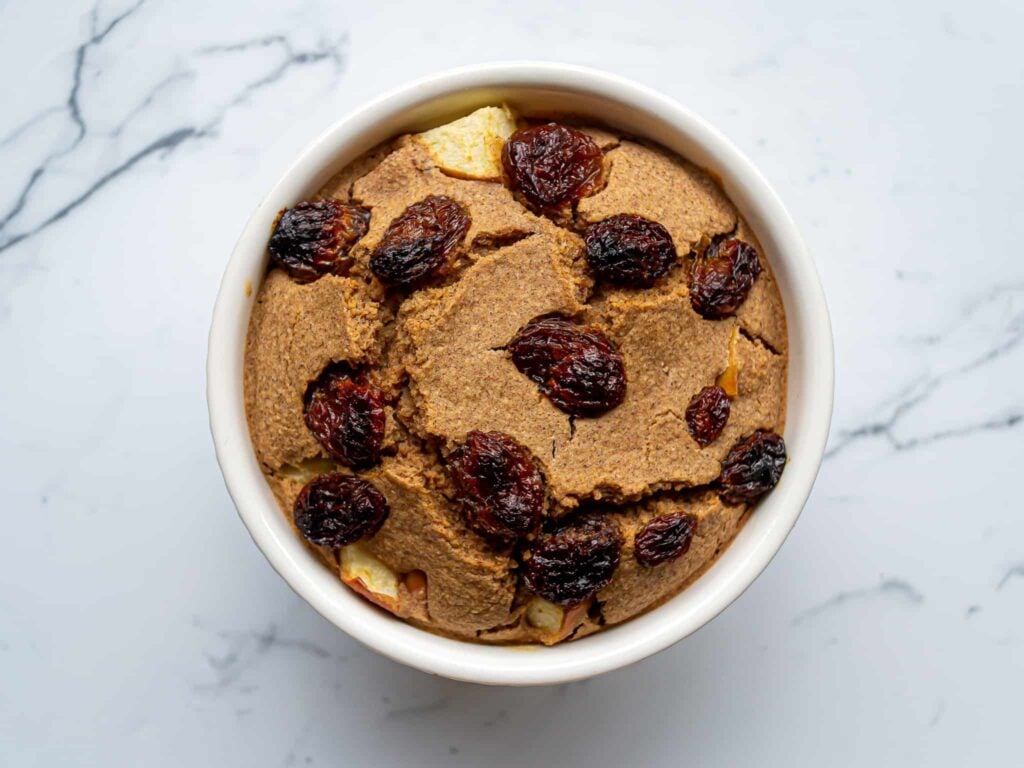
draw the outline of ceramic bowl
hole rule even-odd
[[[430,76],[389,92],[337,122],[306,148],[270,191],[247,223],[229,261],[214,309],[207,368],[209,413],[218,461],[239,514],[259,548],[289,585],[331,623],[371,648],[401,663],[449,678],[488,684],[521,685],[563,683],[621,668],[660,651],[685,638],[720,613],[755,580],[783,544],[807,500],[822,459],[831,417],[833,393],[833,348],[828,311],[815,266],[782,202],[752,163],[723,134],[678,103],[646,87],[607,73],[567,65],[539,63],[503,63],[470,67]],[[267,238],[278,212],[317,190],[333,173],[385,138],[438,125],[483,106],[505,102],[527,113],[576,113],[650,139],[713,172],[761,240],[786,305],[789,339],[788,405],[785,435],[790,460],[779,485],[764,499],[728,549],[694,584],[658,608],[629,621],[577,641],[549,647],[508,647],[473,644],[434,635],[398,620],[362,600],[308,551],[289,526],[262,475],[250,441],[243,399],[243,354],[253,299],[268,266]]]

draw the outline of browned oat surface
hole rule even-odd
[[[426,597],[400,586],[394,613],[426,629],[481,642],[552,642],[526,619],[530,596],[519,584],[516,557],[469,529],[452,499],[442,457],[471,430],[505,432],[531,451],[548,484],[548,515],[565,515],[582,504],[613,517],[624,535],[621,561],[612,580],[585,608],[567,617],[567,634],[578,637],[638,615],[672,596],[709,566],[738,530],[748,508],[725,505],[708,486],[719,474],[723,457],[738,439],[760,428],[781,431],[785,412],[787,346],[784,308],[765,253],[737,210],[706,172],[659,148],[598,128],[588,129],[605,152],[605,187],[579,202],[573,224],[564,228],[525,209],[501,183],[459,179],[443,174],[420,145],[405,136],[381,146],[339,172],[320,193],[365,206],[372,214],[368,232],[352,251],[353,265],[348,277],[326,276],[306,285],[294,282],[283,270],[271,269],[256,295],[246,348],[245,396],[253,447],[286,516],[308,475],[331,465],[304,423],[303,400],[308,385],[328,364],[342,362],[365,371],[390,393],[385,457],[377,467],[357,472],[385,494],[392,512],[381,530],[363,545],[397,575],[421,570],[427,577]],[[532,318],[551,313],[569,315],[601,328],[622,352],[628,381],[624,403],[598,418],[571,418],[553,406],[513,365],[503,347]],[[433,194],[447,195],[467,208],[472,221],[464,244],[444,278],[401,297],[389,293],[368,271],[368,257],[390,222],[411,204]],[[580,227],[618,213],[635,213],[660,222],[673,237],[682,264],[651,289],[595,287],[583,256]],[[764,269],[735,317],[711,322],[690,308],[686,263],[690,250],[725,232],[754,244]],[[695,515],[699,524],[687,554],[655,568],[641,568],[633,556],[633,535],[652,516],[682,511]],[[739,386],[724,433],[704,449],[691,438],[683,415],[691,398],[732,364],[739,372]],[[331,552],[320,552],[327,564],[337,562]]]

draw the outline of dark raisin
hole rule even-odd
[[[691,272],[690,295],[691,305],[696,312],[706,319],[721,319],[733,314],[745,300],[750,289],[762,269],[755,248],[749,244],[737,239],[727,239],[712,243],[703,254],[695,259]]]
[[[281,213],[269,242],[269,249],[274,261],[287,270],[292,277],[304,281],[312,281],[325,274],[342,271],[348,251],[367,231],[371,214],[366,209],[328,198],[319,200],[301,202]]]
[[[514,539],[532,533],[540,523],[545,497],[544,481],[530,453],[512,438],[502,433],[473,431],[467,435],[465,441],[449,456],[449,469],[457,494],[470,525],[481,532],[505,539]]]
[[[783,472],[787,458],[784,439],[773,431],[759,430],[739,441],[730,451],[723,461],[719,479],[722,489],[721,496],[730,503],[750,502],[770,491],[778,482]]]
[[[594,191],[600,182],[603,168],[603,153],[588,135],[576,129],[554,123],[518,130],[510,136],[503,146],[502,161],[506,183],[514,191],[520,192],[529,205],[539,212],[552,212],[569,205]]]
[[[541,534],[532,545],[524,562],[523,580],[528,590],[551,602],[565,606],[581,603],[608,584],[619,562],[622,538],[617,524],[612,520],[590,514],[562,524],[551,533]]]
[[[508,346],[513,362],[520,371],[538,383],[541,390],[556,407],[572,415],[595,415],[608,411],[621,403],[625,396],[626,381],[624,363],[621,355],[609,339],[598,329],[574,324],[565,318],[549,317],[533,321],[518,332]]]
[[[539,384],[543,384],[547,381],[551,368],[569,354],[582,349],[585,344],[585,330],[564,317],[552,316],[533,320],[521,329],[508,345],[508,349],[518,370]]]
[[[701,447],[705,447],[713,442],[718,438],[726,424],[730,414],[731,406],[729,398],[720,386],[709,386],[704,388],[692,398],[685,412],[685,416],[689,432],[694,439]]]
[[[555,406],[568,414],[585,416],[601,414],[619,405],[624,400],[626,383],[623,360],[616,350],[597,347],[588,347],[580,351],[569,355],[552,368],[546,387],[548,397]]]
[[[600,278],[616,284],[640,286],[650,286],[660,277],[666,274],[677,261],[677,253],[670,234],[661,224],[633,214],[619,214],[590,225],[585,231],[586,257],[589,265]]]
[[[307,426],[330,457],[344,464],[355,467],[369,467],[379,462],[385,427],[384,392],[378,388],[339,372],[328,369],[311,386],[307,393],[305,419]]]
[[[294,507],[294,523],[305,539],[314,544],[334,548],[346,545],[373,536],[381,527],[387,518],[390,510],[386,499],[372,484],[359,478],[336,473],[317,476],[303,488],[296,499]]]
[[[390,285],[409,285],[438,272],[443,268],[450,253],[463,242],[470,225],[470,214],[457,202],[446,196],[431,196],[413,204],[391,222],[370,258],[370,269],[384,283]]]
[[[687,552],[697,528],[697,519],[694,515],[685,513],[674,513],[653,518],[637,532],[634,538],[634,554],[637,561],[641,566],[652,567],[678,558]]]

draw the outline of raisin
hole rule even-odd
[[[727,239],[712,243],[701,256],[696,258],[691,272],[690,295],[691,305],[696,312],[706,319],[721,319],[733,314],[745,300],[750,289],[762,269],[755,249],[749,244],[737,239]]]
[[[544,481],[532,457],[524,447],[504,433],[472,431],[449,458],[449,471],[469,524],[481,532],[505,539],[512,539],[532,533],[540,523],[545,497]]]
[[[413,204],[391,222],[370,258],[370,268],[379,280],[388,285],[409,285],[438,272],[443,268],[450,253],[463,242],[470,225],[470,215],[463,206],[446,196],[431,196]]]
[[[590,514],[561,524],[552,532],[540,535],[530,548],[523,570],[524,584],[531,592],[554,603],[565,606],[581,603],[608,584],[619,562],[622,543],[622,537],[616,522]]]
[[[608,411],[621,403],[625,396],[626,381],[623,357],[608,338],[597,328],[576,325],[563,317],[547,317],[533,321],[518,332],[508,346],[513,362],[520,371],[538,383],[541,390],[556,407],[572,415],[595,415]]]
[[[600,278],[616,284],[646,287],[651,285],[660,277],[664,276],[677,261],[677,253],[669,232],[660,224],[640,216],[629,214],[619,214],[590,225],[585,231],[586,257],[589,265]]]
[[[685,416],[689,432],[694,439],[701,447],[705,447],[715,441],[721,433],[729,418],[731,407],[730,400],[721,386],[709,386],[704,388],[692,398],[685,412]]]
[[[508,346],[513,361],[520,372],[542,385],[547,381],[551,368],[569,353],[577,351],[585,345],[586,331],[564,317],[550,316],[533,320],[519,331]]]
[[[335,460],[352,467],[368,467],[378,463],[384,435],[385,424],[384,395],[383,391],[360,380],[355,380],[346,374],[328,368],[313,384],[307,392],[305,418],[307,426],[328,455]]]
[[[547,384],[547,395],[553,404],[566,413],[584,416],[601,414],[619,405],[624,399],[626,382],[622,357],[613,349],[604,349],[597,347],[588,347],[578,352],[569,355],[551,369],[550,378]]]
[[[636,533],[634,539],[634,556],[641,566],[650,568],[678,558],[687,552],[697,527],[697,519],[694,515],[685,513],[675,513],[655,517]]]
[[[269,250],[274,261],[287,270],[292,277],[302,281],[312,281],[325,274],[342,271],[348,251],[367,231],[371,214],[367,209],[329,199],[301,202],[280,214],[269,242]]]
[[[759,430],[739,441],[730,451],[723,461],[719,479],[722,489],[721,496],[730,503],[750,502],[770,491],[778,483],[786,463],[787,457],[784,439],[773,431]]]
[[[346,545],[373,536],[381,527],[389,515],[388,503],[383,494],[367,481],[351,476],[336,473],[317,476],[301,490],[294,504],[294,522],[299,531],[306,540],[314,544],[334,548]]]
[[[505,142],[502,153],[502,161],[506,182],[510,189],[519,192],[530,206],[538,212],[552,212],[571,204],[595,190],[600,182],[603,168],[603,152],[588,135],[576,129],[553,123],[515,131]]]

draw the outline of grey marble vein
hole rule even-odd
[[[311,49],[297,49],[286,34],[275,34],[249,40],[201,48],[196,54],[201,57],[229,55],[250,50],[277,47],[281,53],[280,59],[270,69],[243,83],[216,109],[208,120],[196,125],[182,125],[154,138],[88,183],[82,191],[61,203],[57,203],[36,225],[11,233],[10,227],[24,210],[40,182],[50,174],[56,161],[72,156],[89,135],[89,126],[83,114],[82,101],[83,74],[90,50],[103,44],[117,28],[142,8],[146,0],[140,0],[100,28],[96,7],[91,13],[91,34],[75,50],[70,89],[61,109],[50,108],[34,116],[6,136],[0,146],[12,142],[32,125],[57,111],[65,113],[75,132],[70,143],[49,152],[31,171],[17,194],[11,207],[0,219],[0,254],[39,234],[72,213],[100,191],[150,156],[166,156],[187,142],[212,137],[230,110],[246,102],[256,93],[279,82],[293,69],[330,61],[336,76],[343,70],[346,36],[342,35],[333,41],[322,41]],[[199,76],[193,70],[179,70],[161,78],[111,132],[111,137],[118,138],[133,121],[156,101],[164,90],[175,83]]]
[[[59,208],[33,228],[17,234],[0,244],[0,253],[11,248],[41,232],[53,224],[63,219],[90,199],[94,194],[131,169],[140,162],[150,156],[162,152],[168,153],[174,150],[186,141],[204,136],[202,132],[194,128],[189,127],[178,129],[158,138],[97,178],[82,192]],[[41,176],[44,171],[42,166],[33,171],[31,184]],[[0,233],[4,229],[0,225]]]
[[[248,693],[255,689],[250,686],[243,686],[239,684],[243,674],[257,664],[259,660],[275,649],[289,650],[317,659],[332,659],[332,653],[311,641],[300,638],[281,637],[276,624],[272,623],[262,630],[254,631],[223,630],[215,634],[227,643],[227,649],[219,655],[211,653],[205,654],[207,663],[214,675],[214,681],[193,686],[194,691],[219,695],[231,690],[241,693]],[[337,660],[346,661],[347,657],[338,655]]]
[[[962,427],[945,429],[903,440],[896,438],[891,439],[892,444],[897,451],[909,450],[930,443],[951,438],[968,436],[976,433],[990,431],[1000,431],[1014,428],[1024,420],[1024,413],[1013,412],[1009,414]]]
[[[446,709],[450,704],[449,698],[440,698],[433,701],[420,705],[415,705],[394,709],[387,712],[385,716],[388,720],[405,719]]]
[[[840,592],[827,600],[798,614],[792,619],[791,624],[795,626],[840,606],[856,601],[880,596],[900,599],[909,604],[916,605],[924,602],[924,595],[908,582],[898,578],[890,578],[882,581],[878,586]]]
[[[49,153],[37,167],[30,173],[29,178],[17,196],[12,207],[0,220],[0,234],[4,233],[7,226],[24,208],[35,186],[46,174],[54,161],[71,153],[81,144],[87,134],[87,127],[83,117],[79,98],[81,89],[83,71],[88,51],[104,42],[109,35],[123,22],[141,8],[145,0],[140,0],[135,4],[116,16],[102,28],[98,28],[98,7],[94,6],[90,13],[91,35],[76,48],[70,88],[63,107],[76,130],[74,137],[69,145]],[[34,124],[37,120],[54,112],[56,108],[50,108],[29,120],[26,125]],[[0,253],[10,246],[11,240],[0,244]],[[8,143],[16,135],[20,135],[22,130],[18,130],[3,142]],[[20,242],[25,237],[18,238],[13,242]]]
[[[854,443],[868,438],[883,437],[895,451],[901,452],[946,439],[962,437],[982,432],[1015,429],[1024,421],[1024,410],[1010,410],[967,425],[946,428],[910,437],[899,437],[895,430],[901,420],[928,400],[948,382],[973,372],[1017,350],[1024,341],[1024,313],[1020,312],[1012,315],[1004,325],[999,341],[964,363],[952,367],[940,373],[920,377],[878,405],[879,409],[889,406],[889,412],[884,418],[855,427],[837,431],[836,436],[825,455],[826,460],[833,458]],[[989,305],[1005,295],[1024,293],[1024,283],[1010,283],[997,286],[968,304],[958,319],[958,325],[966,322],[981,309]],[[941,339],[945,334],[935,334]]]
[[[485,727],[492,727],[505,720],[508,716],[508,711],[504,709],[496,711],[495,715],[487,720],[483,721],[482,726]]]
[[[275,624],[270,624],[265,631],[250,633],[257,643],[257,653],[265,653],[276,647],[295,650],[320,658],[329,658],[333,655],[324,648],[308,640],[300,639],[293,639],[281,637]]]
[[[284,757],[282,765],[287,768],[298,764],[298,754],[300,745],[306,740],[311,726],[306,725],[292,741],[288,751]],[[307,755],[304,760],[305,765],[309,765],[313,762],[311,756]]]
[[[183,82],[195,80],[198,73],[190,70],[184,70],[174,72],[158,81],[140,101],[136,106],[129,110],[125,116],[109,134],[115,138],[121,136],[137,117],[151,107],[160,95],[173,86]]]
[[[288,47],[287,39],[284,35],[278,34],[271,34],[265,36],[233,43],[204,46],[199,49],[199,53],[208,55],[213,54],[233,53],[255,49],[281,45]]]
[[[0,148],[5,147],[19,138],[50,116],[58,114],[62,111],[62,107],[54,106],[43,110],[29,118],[17,126],[0,139]]]
[[[102,29],[97,29],[99,11],[98,6],[94,6],[90,13],[90,25],[92,32],[91,36],[76,49],[71,89],[66,104],[70,117],[77,129],[77,133],[74,145],[78,144],[85,136],[87,129],[85,121],[82,115],[79,97],[81,90],[83,71],[88,50],[103,43],[106,39],[121,23],[134,14],[142,7],[146,0],[138,0],[135,4],[116,16]]]
[[[276,46],[281,50],[283,57],[278,65],[265,74],[245,84],[238,92],[216,116],[207,129],[211,129],[221,122],[226,111],[245,102],[256,92],[281,80],[291,68],[327,61],[332,62],[336,72],[340,72],[344,62],[342,50],[347,43],[347,36],[343,35],[333,42],[321,42],[318,48],[305,51],[296,51],[286,35],[272,35],[267,37],[228,45],[209,47],[202,50],[201,54],[216,55]]]
[[[1012,578],[1024,578],[1024,563],[1018,563],[1009,568],[1002,577],[997,586],[997,590],[1002,590],[1004,586],[1009,583]]]

